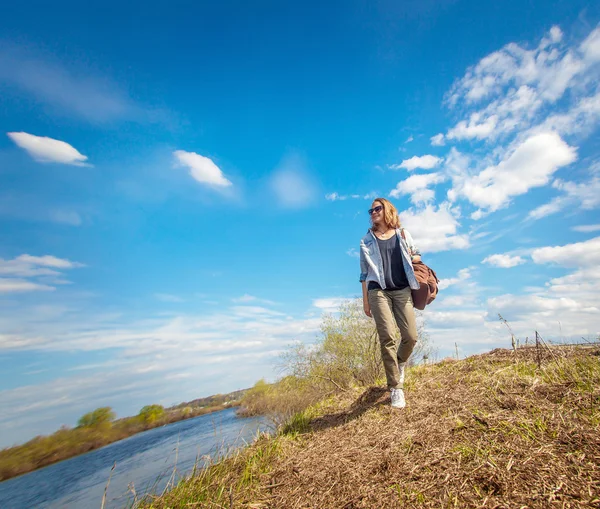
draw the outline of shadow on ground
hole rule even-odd
[[[328,414],[312,420],[310,426],[313,431],[322,430],[338,426],[358,418],[370,409],[375,407],[385,405],[390,403],[390,393],[386,388],[378,387],[369,387],[361,395],[350,407],[348,410],[332,414]]]

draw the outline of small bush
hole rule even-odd
[[[355,386],[364,387],[380,383],[385,377],[380,351],[379,341],[374,322],[363,313],[362,300],[356,299],[342,304],[338,313],[324,315],[321,327],[321,336],[312,346],[299,343],[292,345],[282,357],[282,366],[287,375],[271,385],[264,380],[259,380],[244,396],[241,403],[240,415],[267,415],[273,420],[276,426],[286,423],[295,415],[333,393],[346,391]],[[428,337],[425,332],[422,317],[418,319],[419,341],[411,359],[421,360],[425,356],[430,356],[431,352]]]

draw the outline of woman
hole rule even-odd
[[[360,244],[360,261],[362,290],[364,311],[367,316],[374,318],[379,338],[388,387],[391,391],[391,403],[393,408],[402,408],[406,406],[403,388],[405,366],[412,352],[417,340],[416,322],[411,293],[411,289],[418,289],[419,285],[414,273],[412,263],[420,260],[420,254],[409,232],[401,227],[397,210],[391,202],[383,198],[375,198],[369,211],[372,226]],[[400,329],[401,339],[397,338],[396,325]]]

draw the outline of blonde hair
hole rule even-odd
[[[376,198],[373,200],[373,204],[376,202],[380,202],[383,207],[384,216],[384,221],[387,227],[387,228],[391,228],[396,229],[401,227],[401,223],[400,221],[398,212],[394,205],[388,200],[384,198]],[[371,229],[373,229],[372,216],[371,217]]]

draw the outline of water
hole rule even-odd
[[[91,452],[0,483],[0,509],[45,509],[72,508],[77,509],[100,508],[104,491],[112,466],[116,463],[109,485],[105,509],[119,509],[125,507],[133,498],[129,487],[133,485],[138,496],[148,491],[161,492],[167,484],[176,466],[176,480],[192,471],[197,459],[205,455],[215,455],[244,445],[255,437],[258,432],[266,429],[263,418],[241,418],[235,417],[235,409],[231,408],[147,431]]]

